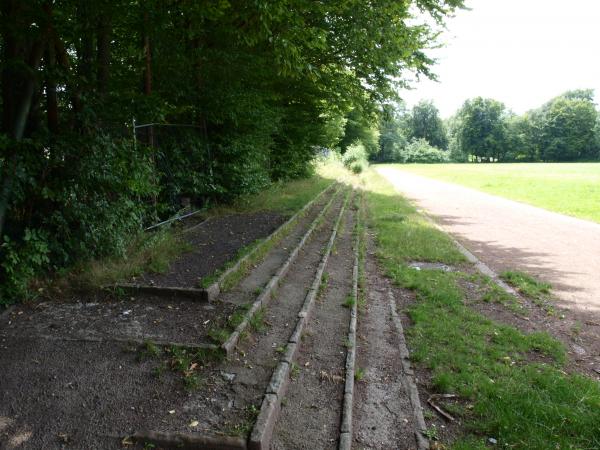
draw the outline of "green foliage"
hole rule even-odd
[[[421,100],[418,104],[414,106],[408,119],[409,133],[409,139],[424,139],[434,147],[445,150],[448,148],[448,142],[447,131],[443,122],[439,116],[439,112],[432,101]]]
[[[435,163],[448,162],[450,158],[449,152],[431,146],[425,139],[420,138],[413,140],[403,149],[398,152],[399,161],[406,163]]]
[[[17,299],[22,298],[29,295],[28,288],[29,281],[35,274],[39,270],[45,266],[49,261],[48,237],[43,231],[26,228],[24,234],[22,241],[19,243],[11,241],[8,236],[4,236],[4,241],[0,246],[3,256],[1,265],[2,270],[6,277],[6,282],[0,290],[0,305],[13,303]]]
[[[476,98],[467,101],[450,122],[450,148],[454,161],[463,162],[472,157],[477,161],[561,161],[592,160],[600,158],[600,116],[593,102],[593,90],[577,90],[567,92],[553,99],[541,107],[519,116],[508,113],[503,104],[491,99]]]
[[[501,278],[514,287],[517,288],[519,292],[533,299],[540,300],[549,298],[551,290],[551,285],[548,283],[540,281],[529,275],[523,272],[517,271],[505,271],[500,274]]]
[[[354,108],[348,115],[346,119],[346,123],[343,137],[340,142],[340,145],[343,153],[347,152],[351,146],[360,141],[368,155],[372,155],[378,152],[378,146],[379,132],[377,128],[377,115],[373,112],[365,111],[359,108]]]
[[[351,168],[354,163],[359,163],[367,160],[367,152],[364,146],[361,141],[356,141],[349,146],[346,151],[342,157],[342,162],[347,168]]]
[[[505,158],[507,150],[507,138],[506,121],[507,113],[504,104],[495,100],[478,97],[466,101],[458,113],[460,117],[460,123],[457,135],[462,153],[472,155],[481,161],[501,161]]]
[[[122,255],[143,226],[176,213],[185,197],[198,207],[231,201],[239,196],[260,191],[275,181],[305,177],[312,173],[314,156],[322,147],[336,147],[341,137],[344,150],[359,137],[369,154],[378,150],[376,105],[394,96],[409,70],[429,77],[432,61],[423,51],[437,38],[430,17],[439,25],[463,0],[357,2],[353,1],[316,2],[288,1],[149,2],[116,0],[96,2],[74,1],[36,2],[7,2],[0,10],[0,94],[0,242],[8,242],[0,257],[0,290],[14,300],[35,272],[60,269],[93,258]],[[33,250],[24,230],[35,230],[44,246]],[[134,117],[138,124],[158,123],[165,126],[137,128],[135,146],[130,125]],[[31,261],[30,253],[48,257],[41,265]],[[353,170],[360,171],[365,165],[354,164]]]
[[[384,105],[379,125],[380,132],[379,141],[379,152],[372,158],[380,162],[396,162],[400,161],[400,153],[408,144],[403,125],[403,111],[396,111],[392,105]]]
[[[542,160],[559,161],[570,161],[589,158],[596,156],[594,129],[598,115],[593,103],[589,99],[569,98],[568,93],[553,100],[545,107],[540,120],[541,142],[542,151],[541,156]]]

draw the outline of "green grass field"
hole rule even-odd
[[[600,223],[600,163],[514,163],[510,164],[400,164],[393,165],[398,169],[429,177],[470,187],[492,194],[519,201],[560,213]]]

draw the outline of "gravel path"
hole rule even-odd
[[[388,167],[380,167],[376,170],[394,184],[396,189],[434,217],[437,222],[480,259],[498,272],[509,269],[523,270],[551,283],[563,307],[595,315],[600,315],[600,224],[565,216],[532,206],[498,197],[460,186],[415,175]]]

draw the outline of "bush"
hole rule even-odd
[[[358,174],[362,173],[365,168],[366,164],[365,161],[355,161],[350,165],[350,169],[354,174]]]
[[[364,145],[358,140],[348,147],[346,151],[342,157],[342,161],[345,167],[352,171],[355,174],[359,174],[363,172],[368,165],[367,159],[368,155]]]
[[[441,163],[450,161],[449,153],[432,146],[423,138],[413,139],[399,154],[400,161],[404,163]]]

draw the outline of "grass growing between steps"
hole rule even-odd
[[[290,216],[300,209],[326,187],[331,184],[332,180],[316,175],[306,179],[276,182],[263,191],[256,194],[243,196],[236,200],[232,205],[218,209],[221,212],[246,213],[251,212],[267,210]]]
[[[462,425],[459,436],[445,447],[458,450],[487,449],[491,438],[496,439],[496,448],[523,449],[600,449],[600,385],[588,377],[564,372],[567,359],[563,345],[546,333],[525,334],[513,327],[490,320],[465,304],[465,295],[456,279],[464,274],[431,270],[414,270],[406,264],[414,260],[456,264],[464,260],[446,235],[428,224],[407,201],[395,193],[391,185],[371,170],[364,177],[370,225],[376,233],[378,254],[387,274],[395,283],[416,293],[417,301],[407,310],[413,324],[406,331],[412,358],[417,366],[430,370],[434,391],[459,395],[459,401],[443,406],[446,410],[459,419]]]
[[[186,242],[171,229],[165,229],[150,233],[141,233],[127,249],[124,256],[93,260],[82,264],[72,269],[54,281],[53,289],[61,290],[71,288],[87,290],[96,290],[108,285],[140,275],[145,272],[156,273],[162,273],[166,271],[173,260],[182,253],[191,250],[190,245]]]

